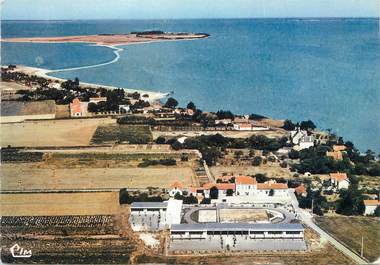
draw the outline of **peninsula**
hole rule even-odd
[[[144,31],[140,32],[132,32],[128,34],[104,34],[92,35],[70,36],[46,37],[5,38],[0,40],[7,42],[20,42],[43,43],[94,43],[100,46],[106,46],[127,45],[131,44],[164,41],[185,40],[189,40],[200,39],[209,37],[209,34],[203,33],[172,33],[160,31]]]

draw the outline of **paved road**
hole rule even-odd
[[[312,216],[310,213],[303,209],[299,208],[298,203],[298,201],[296,197],[292,191],[288,191],[292,199],[292,203],[295,210],[298,214],[303,222],[308,226],[318,233],[321,237],[322,238],[328,241],[335,247],[344,254],[348,257],[350,258],[358,264],[368,264],[366,260],[362,259],[360,256],[353,252],[338,241],[335,239],[322,229],[313,222]]]

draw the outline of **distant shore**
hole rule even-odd
[[[170,93],[164,92],[159,92],[151,91],[140,89],[135,89],[119,87],[97,84],[84,82],[80,82],[80,85],[83,85],[95,88],[99,88],[102,87],[108,89],[114,89],[121,88],[125,90],[125,92],[130,93],[138,92],[142,95],[147,94],[150,102],[157,101],[167,97]],[[55,81],[63,82],[67,80],[65,79],[59,78],[52,76],[48,74],[51,73],[56,72],[56,70],[50,70],[42,68],[24,66],[22,65],[17,65],[17,66],[16,70],[23,73],[31,75],[36,75],[36,76]]]
[[[99,46],[105,46],[112,47],[116,46],[143,43],[157,42],[168,41],[191,40],[201,39],[209,37],[209,35],[205,33],[167,33],[163,32],[157,33],[146,33],[142,32],[140,33],[118,34],[102,34],[94,35],[72,36],[48,37],[31,37],[9,38],[4,38],[0,40],[3,42],[13,42],[36,43],[92,43]]]

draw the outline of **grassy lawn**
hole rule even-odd
[[[380,244],[380,222],[378,219],[369,217],[348,217],[340,216],[338,217],[317,217],[316,220],[319,225],[325,230],[332,234],[336,238],[343,242],[353,250],[358,253],[360,253],[361,247],[361,237],[364,236],[364,256],[372,262],[376,260],[379,256]]]
[[[97,128],[92,138],[91,143],[95,144],[114,143],[123,142],[127,142],[131,144],[145,144],[150,143],[153,139],[149,126],[127,125],[110,124],[108,125],[102,125]]]

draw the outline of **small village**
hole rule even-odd
[[[38,240],[42,228],[34,225],[29,212],[13,203],[19,198],[41,208],[46,200],[68,202],[63,212],[51,210],[51,215],[36,210],[32,215],[44,221],[59,217],[88,216],[103,216],[101,226],[114,236],[116,230],[118,240],[129,238],[137,245],[131,248],[131,254],[141,245],[146,250],[142,258],[147,258],[149,251],[161,257],[175,257],[205,255],[276,253],[297,253],[301,256],[324,251],[322,242],[327,242],[336,248],[341,258],[357,262],[374,260],[377,243],[367,242],[367,254],[360,253],[357,240],[352,244],[349,240],[338,231],[329,230],[328,222],[352,217],[376,227],[380,213],[380,167],[379,156],[370,150],[365,153],[360,152],[354,145],[329,131],[322,131],[310,120],[295,122],[288,120],[276,120],[256,114],[234,114],[226,109],[213,112],[199,110],[192,101],[182,108],[172,94],[158,94],[83,84],[78,80],[62,80],[32,75],[21,66],[2,67],[1,123],[2,127],[2,198],[4,202],[2,224],[7,232],[26,221],[33,225],[29,227]],[[99,196],[99,201],[84,214],[77,210],[89,207],[73,200],[74,194],[92,196],[91,200]],[[67,228],[69,236],[84,236],[75,234],[79,228]],[[21,135],[36,132],[28,139],[19,139],[15,130]],[[31,197],[32,192],[38,194],[38,198]],[[17,232],[17,236],[23,236],[23,232]]]

